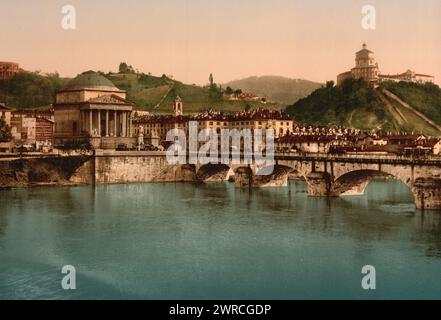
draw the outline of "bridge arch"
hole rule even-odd
[[[387,167],[385,171],[375,170],[366,170],[366,169],[350,171],[340,176],[330,184],[329,195],[331,196],[350,195],[360,195],[364,193],[369,182],[376,178],[396,179],[408,186],[413,195],[416,208],[421,209],[441,209],[441,179],[430,177],[419,177],[414,180],[411,173],[410,175],[403,170],[397,170],[396,167]]]
[[[256,175],[261,176],[265,176],[275,178],[287,175],[294,172],[296,170],[295,169],[289,166],[285,165],[281,165],[275,164],[275,165],[263,167],[257,169]]]
[[[234,172],[231,167],[225,164],[215,164],[210,163],[202,165],[197,171],[196,174],[196,180],[201,181],[223,181],[228,180],[228,178],[232,175],[234,175]]]
[[[363,195],[368,185],[372,180],[380,178],[385,179],[394,179],[401,180],[400,178],[393,175],[389,173],[383,171],[368,169],[363,169],[346,172],[348,173],[343,174],[334,181],[330,189],[330,196],[353,195]]]

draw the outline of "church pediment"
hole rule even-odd
[[[116,95],[104,95],[98,97],[92,98],[87,101],[90,103],[96,103],[115,104],[123,104],[125,105],[130,104],[128,101]]]

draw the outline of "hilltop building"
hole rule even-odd
[[[381,81],[391,81],[398,82],[402,81],[411,82],[421,83],[432,82],[434,81],[434,76],[424,74],[420,74],[410,70],[408,70],[405,72],[400,74],[392,75],[379,75],[380,82]]]
[[[366,44],[364,43],[360,51],[356,52],[355,67],[349,71],[342,73],[337,76],[337,85],[340,85],[345,79],[350,78],[358,79],[361,78],[365,79],[369,84],[376,85],[382,81],[394,81],[398,82],[401,81],[421,83],[433,82],[434,77],[430,75],[416,73],[410,70],[400,74],[389,75],[381,74],[378,64],[375,60],[374,53],[368,49]]]
[[[10,79],[20,72],[19,64],[18,63],[10,62],[1,62],[0,60],[0,80],[5,80]]]
[[[132,119],[133,105],[126,100],[126,92],[117,88],[112,82],[97,72],[89,71],[81,74],[72,80],[61,90],[56,95],[56,102],[54,105],[54,114],[55,126],[54,141],[55,145],[61,145],[69,141],[75,141],[89,139],[92,145],[96,149],[113,149],[122,144],[129,147],[133,146],[136,142],[136,138],[132,138]]]

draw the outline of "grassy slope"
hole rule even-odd
[[[441,89],[434,84],[429,83],[425,84],[406,83],[404,82],[397,83],[390,82],[383,84],[384,87],[418,110],[438,124],[441,124]]]
[[[157,113],[171,113],[174,99],[178,95],[182,98],[184,105],[184,113],[192,113],[201,112],[211,108],[221,111],[237,111],[244,110],[247,104],[254,108],[272,108],[279,109],[284,108],[278,104],[269,104],[265,105],[253,102],[237,101],[212,101],[209,96],[209,92],[208,88],[193,85],[189,85],[163,77],[148,76],[148,75],[141,76],[136,74],[108,74],[107,77],[119,88],[127,91],[129,100],[135,103],[137,108]]]
[[[374,129],[393,130],[392,118],[385,110],[384,104],[374,89],[369,88],[364,82],[350,79],[342,86],[328,86],[318,89],[307,97],[300,100],[287,108],[288,113],[292,115],[297,122],[306,123],[317,125],[341,125],[354,127],[364,129]]]

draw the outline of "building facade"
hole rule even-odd
[[[382,75],[384,74],[379,75],[379,80],[382,81],[391,81],[398,82],[402,81],[407,82],[424,83],[433,82],[434,80],[434,76],[423,74],[417,73],[413,71],[409,70],[405,72],[400,74],[390,75]]]
[[[261,109],[247,112],[225,113],[212,111],[190,116],[186,115],[155,115],[137,118],[134,123],[136,135],[142,134],[146,144],[159,144],[166,146],[167,133],[173,129],[180,129],[184,131],[188,137],[190,121],[197,123],[198,133],[202,130],[214,130],[221,139],[221,129],[238,130],[249,129],[252,133],[258,129],[262,130],[263,139],[265,139],[265,134],[267,129],[272,129],[274,133],[275,138],[291,133],[293,130],[293,120],[289,115],[282,111]],[[200,144],[206,143],[201,141]]]
[[[20,72],[19,65],[19,64],[12,62],[0,62],[0,80],[5,80],[9,79],[13,77]]]
[[[39,151],[43,149],[51,149],[53,144],[54,128],[54,122],[51,118],[49,113],[41,112],[21,112],[17,111],[12,113],[11,122],[11,131],[15,145],[30,145],[34,150]]]
[[[5,105],[4,103],[0,103],[0,118],[2,118],[6,123],[9,127],[11,124],[11,116],[12,110]]]
[[[133,105],[126,100],[126,92],[121,90],[114,86],[112,82],[98,73],[89,71],[81,74],[72,80],[60,91],[56,94],[56,102],[54,105],[54,117],[55,125],[54,142],[56,146],[60,146],[70,141],[89,140],[93,148],[98,149],[114,149],[121,145],[131,147],[136,144],[136,138],[133,138],[132,125],[132,119]]]

